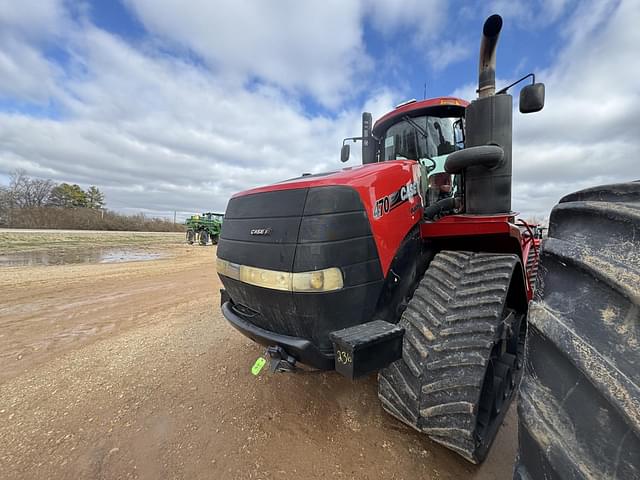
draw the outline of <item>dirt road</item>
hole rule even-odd
[[[513,407],[487,461],[480,468],[471,465],[385,414],[377,401],[375,376],[352,384],[335,373],[251,375],[249,369],[262,350],[228,326],[218,310],[220,284],[214,272],[215,247],[165,246],[171,257],[147,262],[0,268],[0,478],[107,479],[123,478],[248,479],[510,479],[516,446],[516,422]]]

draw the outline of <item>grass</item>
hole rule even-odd
[[[0,254],[48,250],[61,250],[87,248],[134,246],[140,247],[151,246],[162,246],[177,245],[184,242],[184,232],[131,232],[109,231],[67,231],[45,230],[0,230]]]

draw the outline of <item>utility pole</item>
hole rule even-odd
[[[173,225],[174,224],[176,224],[176,213],[178,212],[174,211]]]

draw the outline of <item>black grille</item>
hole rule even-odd
[[[331,331],[369,321],[373,313],[382,286],[383,278],[376,246],[364,207],[357,192],[351,188],[340,186],[329,186],[261,193],[233,198],[229,203],[223,225],[217,253],[220,258],[239,264],[274,270],[300,272],[340,267],[344,278],[344,288],[338,291],[323,293],[293,293],[262,288],[222,277],[223,284],[233,302],[260,313],[247,320],[260,327],[273,332],[305,338],[314,342],[321,350],[329,352],[332,348],[327,334]],[[252,235],[250,230],[258,230],[266,234]]]

